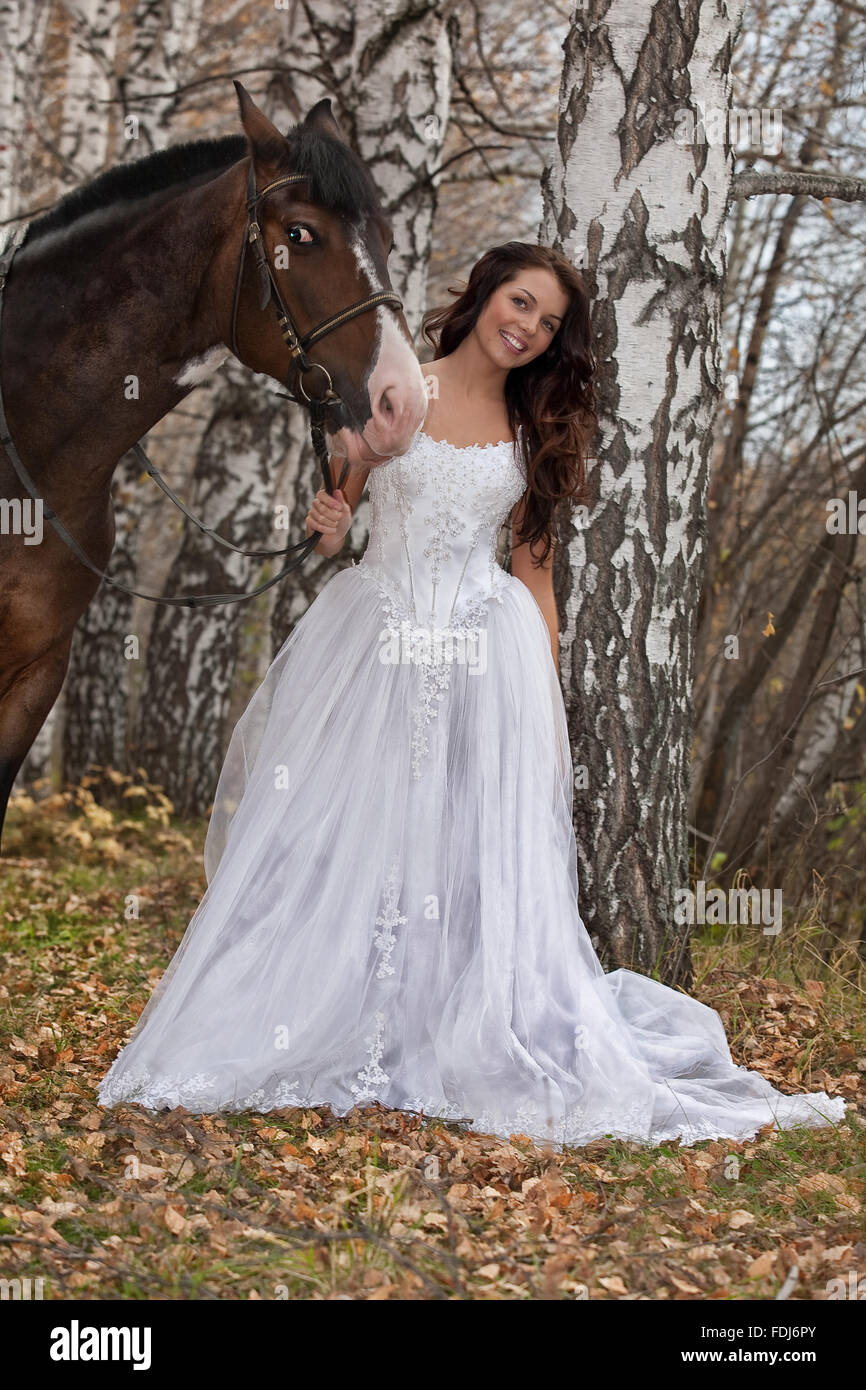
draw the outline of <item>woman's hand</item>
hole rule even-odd
[[[315,548],[316,552],[331,557],[338,553],[351,526],[353,518],[353,512],[341,489],[337,489],[332,496],[324,487],[317,492],[305,522],[305,533],[308,537],[315,531],[322,532],[322,538]]]

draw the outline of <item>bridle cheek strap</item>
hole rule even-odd
[[[239,356],[236,337],[237,317],[246,250],[249,244],[261,285],[260,310],[266,310],[269,300],[274,305],[281,334],[289,351],[290,361],[285,384],[292,397],[302,405],[311,406],[314,400],[336,404],[341,400],[325,367],[307,356],[306,349],[337,328],[369,310],[387,304],[401,311],[403,307],[401,299],[392,291],[377,291],[352,305],[331,315],[302,337],[298,332],[290,311],[282,296],[271,266],[262,229],[256,215],[256,207],[264,198],[277,189],[307,179],[307,174],[290,174],[277,179],[256,192],[254,163],[250,157],[247,185],[247,226],[241,246],[233,303],[231,330],[231,348],[234,355]],[[304,388],[301,377],[315,369],[323,373],[326,379],[326,387],[322,397],[310,397]],[[297,386],[301,397],[291,392],[291,378],[294,371],[298,373]]]

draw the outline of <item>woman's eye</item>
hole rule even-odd
[[[312,244],[315,238],[309,227],[303,224],[294,224],[287,228],[287,236],[292,243],[297,245],[304,244]]]

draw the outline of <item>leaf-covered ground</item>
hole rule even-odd
[[[199,1117],[180,1110],[153,1116],[135,1106],[106,1111],[97,1105],[96,1087],[169,960],[205,887],[201,864],[202,826],[178,826],[158,791],[108,772],[96,800],[91,789],[13,803],[0,864],[0,1279],[41,1279],[44,1298],[205,1299],[826,1299],[866,1277],[863,1125],[855,1108],[838,1128],[763,1133],[756,1140],[654,1148],[608,1141],[557,1153],[516,1134],[509,1142],[377,1107],[337,1119],[326,1109]],[[855,952],[830,955],[818,945],[827,934],[813,924],[790,939],[700,939],[695,942],[696,994],[723,1016],[736,1061],[755,1067],[785,1091],[824,1089],[866,1110],[866,1045],[862,969]],[[131,894],[139,899],[139,917],[125,918]]]

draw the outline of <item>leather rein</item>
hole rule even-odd
[[[360,314],[387,304],[402,310],[402,301],[393,291],[377,291],[354,304],[329,316],[306,334],[300,336],[275,279],[256,212],[257,205],[274,190],[309,177],[303,174],[292,174],[276,179],[257,192],[253,162],[250,158],[246,198],[247,222],[240,252],[233,299],[231,327],[231,352],[237,357],[237,317],[247,246],[251,247],[262,290],[260,309],[265,310],[270,302],[274,305],[281,334],[289,351],[290,361],[286,382],[288,397],[309,411],[311,441],[319,463],[326,491],[334,493],[323,426],[327,407],[341,402],[325,366],[308,358],[307,350],[312,344]],[[92,562],[37,489],[12,440],[0,386],[0,440],[22,484],[34,502],[41,503],[44,516],[75,556],[105,583],[124,592],[151,602],[195,608],[255,598],[301,566],[323,535],[316,530],[303,540],[277,550],[249,550],[238,547],[205,525],[185,505],[151,463],[139,442],[130,449],[143,464],[146,472],[190,521],[218,544],[238,554],[253,558],[295,557],[277,574],[248,593],[166,597],[144,593],[116,581]],[[0,256],[0,324],[5,285],[15,255],[28,228],[22,226],[12,236]],[[311,397],[303,387],[302,377],[316,368],[325,376],[325,390],[320,397]],[[349,465],[346,459],[336,488],[343,486]],[[296,392],[292,392],[291,377],[296,373]]]

